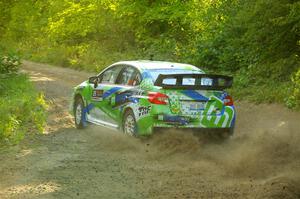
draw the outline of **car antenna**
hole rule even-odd
[[[154,55],[152,54],[150,54],[150,61],[154,61],[153,60]]]

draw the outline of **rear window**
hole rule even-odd
[[[194,78],[183,78],[182,81],[182,85],[195,85],[195,83],[196,79]]]
[[[198,72],[197,70],[193,70],[175,69],[151,69],[146,71],[149,72],[153,80],[153,82],[155,82],[157,78],[160,74],[201,74],[205,73],[200,70]],[[176,85],[176,79],[170,78],[169,79],[165,79],[163,83],[167,84],[168,85]],[[184,78],[184,84],[189,85],[193,84],[195,83],[195,79],[191,78]]]
[[[162,83],[165,85],[176,85],[177,81],[177,79],[173,78],[168,78],[164,79]]]

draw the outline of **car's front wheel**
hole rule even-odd
[[[137,125],[133,112],[131,110],[127,110],[124,115],[123,120],[123,132],[126,134],[133,136],[137,136]]]
[[[83,102],[81,98],[77,98],[75,101],[74,106],[74,113],[75,121],[75,125],[77,129],[81,129],[84,128],[83,117],[84,112],[83,114],[84,105]]]

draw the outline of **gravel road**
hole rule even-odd
[[[0,151],[0,198],[102,198],[106,199],[187,198],[259,198],[263,199],[270,198],[300,198],[300,113],[291,111],[278,104],[265,104],[257,105],[245,102],[236,102],[238,113],[236,134],[229,140],[223,143],[217,143],[204,139],[199,139],[186,132],[171,131],[142,140],[126,136],[99,126],[90,126],[82,131],[74,128],[72,117],[68,112],[71,93],[71,88],[89,77],[91,74],[70,69],[24,61],[23,70],[28,73],[39,91],[44,92],[49,105],[49,115],[45,134],[25,139],[21,144]]]

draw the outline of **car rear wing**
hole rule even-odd
[[[233,82],[233,77],[221,75],[203,74],[160,74],[153,85],[158,86],[165,88],[166,89],[191,89],[196,90],[194,89],[205,90],[223,90],[231,87]]]

